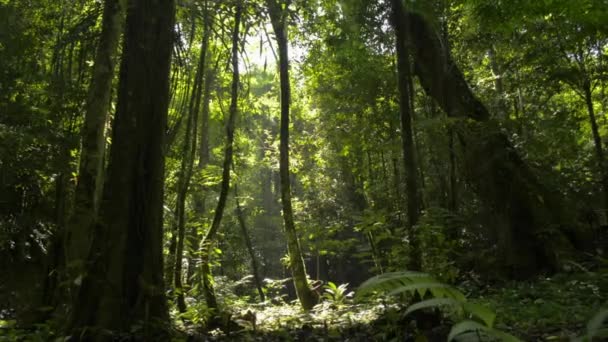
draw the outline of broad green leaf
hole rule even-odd
[[[608,309],[603,309],[594,316],[593,317],[587,324],[587,334],[589,339],[591,339],[599,333],[603,325],[603,323],[608,317]]]
[[[429,283],[439,283],[437,280],[425,273],[409,271],[404,271],[400,272],[391,272],[376,276],[369,279],[359,286],[357,293],[358,297],[374,291],[383,292],[387,293],[396,290],[401,287],[414,284]]]
[[[463,305],[464,310],[469,313],[477,317],[483,321],[487,327],[492,328],[496,315],[493,311],[482,305],[473,303],[465,302]]]
[[[447,341],[449,342],[453,340],[458,336],[470,332],[483,331],[487,331],[488,328],[479,323],[474,321],[467,320],[456,324],[451,328]]]
[[[424,290],[435,288],[449,288],[450,286],[449,285],[437,282],[423,282],[419,283],[415,283],[401,286],[389,292],[388,295],[395,295],[411,291],[423,289]]]
[[[479,323],[474,321],[467,320],[456,324],[453,326],[448,336],[448,342],[471,333],[482,333],[487,336],[496,338],[502,342],[521,342],[521,340],[514,336],[510,334],[494,329],[485,326]]]
[[[414,304],[408,307],[405,312],[405,316],[412,312],[423,309],[428,308],[433,308],[446,305],[455,307],[459,307],[462,303],[453,299],[447,298],[432,298],[434,299],[425,300]]]

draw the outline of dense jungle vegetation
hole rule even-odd
[[[0,341],[599,341],[608,339],[608,1],[593,0],[0,0]]]

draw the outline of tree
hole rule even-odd
[[[83,271],[83,265],[88,253],[91,241],[91,232],[87,229],[95,223],[102,185],[104,165],[105,143],[105,128],[111,100],[112,84],[114,77],[115,56],[124,24],[125,0],[105,0],[104,5],[104,10],[102,22],[102,30],[94,63],[92,79],[89,87],[85,109],[84,123],[81,131],[82,143],[77,185],[75,190],[73,212],[65,231],[65,262],[68,268],[75,267],[70,278],[75,279]]]
[[[234,25],[232,35],[232,55],[231,53],[232,67],[231,102],[229,111],[229,115],[226,125],[226,136],[221,187],[220,194],[211,227],[201,242],[201,254],[203,290],[209,307],[214,309],[218,308],[217,301],[212,284],[211,273],[209,262],[211,245],[220,227],[230,187],[230,173],[233,157],[235,123],[238,112],[239,65],[238,53],[239,41],[239,31],[241,23],[242,9],[242,4],[238,0],[235,9]]]
[[[287,238],[289,258],[289,266],[291,270],[297,295],[304,310],[310,310],[316,304],[317,300],[308,283],[303,257],[294,222],[291,198],[291,190],[289,166],[289,127],[290,91],[288,42],[287,10],[288,2],[283,3],[272,0],[268,0],[267,4],[279,51],[279,67],[281,94],[280,155],[281,198],[282,202],[284,225]]]
[[[505,224],[501,229],[505,257],[508,267],[519,276],[529,275],[540,269],[547,268],[555,270],[559,268],[561,256],[572,252],[572,245],[563,229],[575,229],[568,225],[569,219],[563,209],[563,203],[559,195],[551,192],[540,182],[497,125],[490,120],[490,115],[486,107],[473,95],[460,70],[455,64],[440,37],[431,27],[421,15],[411,12],[405,12],[415,61],[415,71],[425,91],[436,100],[442,109],[450,116],[475,120],[461,122],[459,132],[465,148],[464,160],[467,178],[481,198],[486,201]],[[548,228],[553,234],[545,235],[539,233]]]
[[[196,172],[200,173],[206,168],[209,163],[210,155],[209,138],[211,90],[214,83],[216,70],[210,66],[209,60],[212,56],[209,46],[209,42],[213,27],[213,15],[208,3],[205,4],[203,18],[204,22],[203,41],[207,55],[204,62],[209,65],[205,67],[206,73],[204,80],[202,105],[201,120],[201,124],[199,132],[199,141],[198,160],[196,168]],[[192,278],[195,273],[195,254],[197,253],[199,244],[200,243],[198,230],[195,227],[190,234],[191,241],[190,244],[190,261],[188,265],[188,281],[193,282]],[[205,201],[207,188],[203,186],[195,188],[193,195],[193,203],[195,214],[200,220],[205,214]]]
[[[398,70],[399,103],[401,123],[401,133],[403,148],[403,156],[405,171],[405,179],[407,191],[407,213],[408,217],[407,226],[409,233],[409,241],[411,250],[409,268],[412,270],[420,271],[422,266],[421,253],[417,235],[416,234],[415,227],[419,219],[421,208],[418,180],[418,170],[414,145],[412,124],[413,108],[414,108],[412,95],[414,94],[409,53],[407,44],[409,43],[406,18],[404,14],[404,9],[401,0],[391,0],[392,12],[392,21],[396,39],[397,66]]]
[[[128,331],[137,325],[143,327],[144,336],[162,336],[162,326],[168,319],[167,305],[164,292],[162,246],[163,183],[164,179],[163,142],[165,126],[167,120],[169,76],[175,10],[173,1],[133,0],[128,8],[118,95],[118,105],[113,127],[113,135],[107,179],[105,183],[99,218],[99,222],[95,225],[93,243],[88,259],[89,267],[73,307],[70,323],[70,331],[76,336],[86,336],[91,340],[108,340],[107,331]]]
[[[259,269],[258,265],[257,258],[254,251],[252,242],[247,228],[243,211],[240,202],[237,185],[236,183],[234,186],[234,191],[236,206],[235,211],[248,252],[250,256],[251,262],[252,271],[254,279],[255,284],[261,301],[265,301],[265,296],[262,285],[262,281],[259,273]]]
[[[193,170],[194,162],[198,148],[197,143],[198,119],[202,100],[209,101],[208,95],[203,98],[203,75],[205,74],[207,66],[206,60],[210,36],[211,32],[210,27],[209,10],[206,3],[204,23],[203,38],[201,44],[199,60],[195,76],[193,89],[190,100],[189,111],[181,155],[181,162],[179,174],[175,215],[175,221],[177,224],[177,244],[175,254],[175,260],[174,277],[177,304],[180,312],[186,312],[186,307],[184,296],[184,291],[182,283],[182,261],[186,236],[185,232],[186,218],[186,199],[190,186]],[[208,108],[207,109],[204,114],[208,115]],[[202,107],[209,107],[207,103]],[[206,136],[201,138],[206,140]]]

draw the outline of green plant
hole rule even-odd
[[[324,290],[322,297],[327,300],[335,304],[339,305],[344,303],[346,299],[353,297],[354,293],[353,291],[347,292],[348,283],[338,285],[330,281],[325,285],[323,286]]]
[[[387,273],[370,278],[361,285],[357,293],[358,298],[374,293],[385,293],[389,295],[398,295],[406,293],[417,293],[423,300],[410,305],[405,312],[406,315],[418,310],[432,308],[448,308],[460,314],[460,319],[452,328],[448,337],[448,341],[456,340],[477,341],[495,340],[508,341],[520,341],[516,337],[493,328],[496,316],[494,312],[482,305],[467,302],[466,297],[461,291],[449,285],[440,282],[430,275],[421,272],[407,271]]]
[[[0,320],[0,341],[30,341],[34,342],[53,341],[64,341],[65,339],[57,334],[56,326],[51,322],[40,323],[26,328],[24,327],[18,327],[16,320]]]
[[[576,342],[590,342],[594,340],[594,338],[608,338],[608,322],[606,322],[608,318],[608,308],[606,308],[601,310],[597,313],[587,322],[585,335],[584,335],[573,340]]]

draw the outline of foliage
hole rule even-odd
[[[606,322],[608,318],[608,309],[603,309],[595,314],[587,323],[586,328],[585,335],[575,340],[576,341],[592,341],[596,338],[604,338],[608,337],[608,322]]]
[[[407,308],[405,315],[423,309],[446,307],[452,311],[457,309],[457,313],[464,313],[464,317],[471,317],[477,320],[462,320],[453,325],[447,340],[475,337],[480,341],[484,340],[480,334],[486,334],[493,338],[497,338],[504,341],[520,341],[511,335],[493,328],[496,314],[484,306],[468,302],[462,292],[438,281],[427,274],[409,271],[387,273],[371,278],[360,286],[357,295],[362,296],[374,292],[384,293],[390,295],[399,295],[407,292],[415,294],[423,300],[414,303]]]
[[[329,301],[335,305],[339,305],[343,304],[346,300],[350,298],[354,295],[353,291],[348,292],[348,284],[340,284],[339,286],[334,283],[330,281],[323,286],[324,291],[323,292],[323,298]]]
[[[212,245],[211,266],[225,324],[251,310],[257,317],[257,324],[227,328],[213,339],[341,339],[383,340],[413,337],[406,315],[442,308],[455,323],[450,334],[455,340],[508,338],[499,331],[508,331],[527,340],[566,339],[577,335],[581,341],[604,337],[608,286],[604,264],[608,234],[606,230],[607,189],[606,144],[608,130],[608,11],[604,0],[487,1],[483,0],[454,0],[404,1],[405,8],[426,18],[455,63],[449,69],[462,72],[467,85],[492,115],[491,120],[524,164],[513,170],[531,174],[550,191],[538,201],[563,202],[562,222],[553,227],[519,226],[510,231],[500,214],[519,215],[513,207],[498,207],[481,198],[466,168],[468,151],[483,144],[477,135],[466,145],[467,120],[450,117],[415,76],[411,85],[413,130],[423,211],[412,232],[407,229],[407,194],[395,61],[395,33],[390,22],[390,1],[340,0],[282,1],[290,29],[291,85],[290,168],[295,225],[310,279],[333,280],[322,288],[320,303],[308,314],[295,306],[291,277],[281,258],[286,255],[279,177],[279,113],[281,106],[275,42],[264,1],[245,1],[240,54],[239,116],[236,122],[232,184],[237,186],[241,217],[237,213],[234,191],[230,191],[217,241]],[[83,109],[101,31],[103,0],[18,1],[0,0],[0,269],[0,336],[25,340],[49,340],[61,334],[52,322],[20,328],[23,317],[47,291],[59,273],[65,222],[71,215],[81,144]],[[234,2],[178,0],[171,76],[169,117],[164,138],[164,233],[165,277],[171,278],[178,235],[176,208],[184,160],[197,163],[185,199],[185,249],[181,276],[188,310],[181,314],[170,304],[173,323],[193,336],[211,324],[218,313],[208,308],[202,295],[200,241],[209,228],[220,189],[224,135],[230,100],[230,31],[234,18]],[[564,225],[571,247],[561,267],[539,267],[529,280],[505,256],[523,241],[509,241],[510,234],[538,230],[551,235]],[[207,127],[199,120],[197,144],[188,145],[186,127],[193,97],[206,12],[213,22],[203,78],[209,85]],[[420,243],[423,273],[401,272],[409,262],[412,233]],[[250,258],[257,259],[266,301],[258,303]],[[111,147],[116,99],[111,99],[105,142]],[[557,245],[546,255],[533,254],[524,264],[565,254]],[[250,233],[252,250],[249,254],[241,228],[241,218]],[[347,284],[360,285],[353,301]],[[492,176],[500,181],[511,179],[501,170]],[[116,94],[121,76],[116,72],[112,87]],[[176,294],[175,283],[166,282],[167,293]],[[64,279],[58,279],[61,290],[69,287]],[[481,168],[492,160],[474,160]],[[421,299],[404,308],[405,299]],[[192,153],[184,156],[183,146],[190,146]]]
[[[545,339],[555,336],[562,338],[568,338],[582,333],[583,322],[590,320],[592,313],[599,312],[608,300],[605,293],[608,286],[604,273],[586,272],[561,273],[551,277],[542,277],[529,282],[508,283],[500,287],[471,288],[470,290],[476,298],[472,302],[486,305],[496,312],[497,316],[496,325],[502,327],[508,326],[530,339]]]
[[[458,301],[463,301],[465,297],[460,291],[446,284],[439,282],[433,277],[425,273],[410,271],[403,271],[399,272],[389,272],[371,278],[359,286],[356,296],[360,298],[371,293],[379,292],[390,295],[400,295],[407,292],[419,295],[422,299],[429,293],[432,297],[439,298],[446,298]]]

